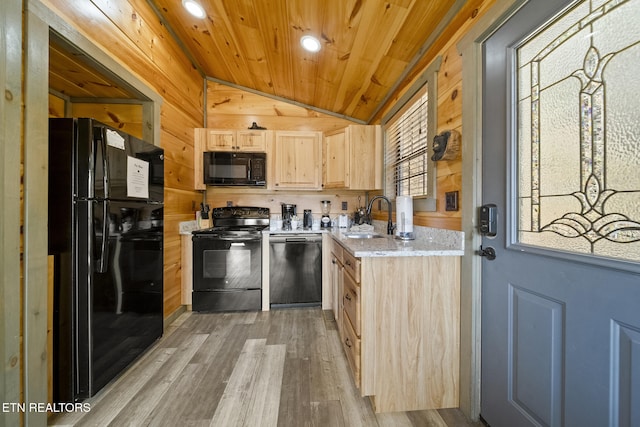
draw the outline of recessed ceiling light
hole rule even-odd
[[[300,40],[302,47],[306,50],[310,52],[317,52],[321,49],[321,44],[319,40],[318,39],[314,37],[309,35],[304,35]]]
[[[201,19],[205,17],[206,15],[204,8],[197,2],[194,0],[182,0],[182,4],[185,9],[193,16]]]

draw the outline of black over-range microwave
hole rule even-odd
[[[204,152],[203,161],[204,183],[208,185],[229,186],[249,186],[266,187],[266,154],[253,152]]]

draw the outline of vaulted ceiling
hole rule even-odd
[[[444,27],[464,5],[466,1],[424,0],[199,0],[208,15],[202,20],[188,14],[179,0],[148,0],[175,35],[194,63],[207,78],[348,117],[367,122],[413,69]],[[306,33],[321,39],[322,49],[315,54],[302,49],[299,40]]]
[[[376,116],[387,101],[398,94],[401,84],[425,66],[425,54],[447,36],[442,31],[454,31],[449,24],[466,19],[465,12],[475,9],[475,0],[199,0],[208,15],[203,19],[197,19],[188,14],[179,0],[147,0],[174,35],[194,64],[209,79],[366,123]],[[53,36],[50,53],[50,88],[71,98],[104,98],[137,99],[139,95],[106,69],[99,67],[96,62],[60,38]],[[306,52],[300,45],[301,35],[312,34],[321,40],[322,48],[318,53]]]

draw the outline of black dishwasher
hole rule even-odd
[[[322,234],[277,234],[270,236],[269,272],[270,304],[271,308],[279,308],[309,306],[320,306],[322,299]]]

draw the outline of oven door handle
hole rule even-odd
[[[261,237],[260,236],[256,237],[248,237],[228,236],[230,237],[224,236],[221,236],[213,238],[219,240],[238,242],[249,241],[260,241]]]
[[[245,243],[241,242],[233,242],[232,241],[231,246],[244,247],[245,245]]]

